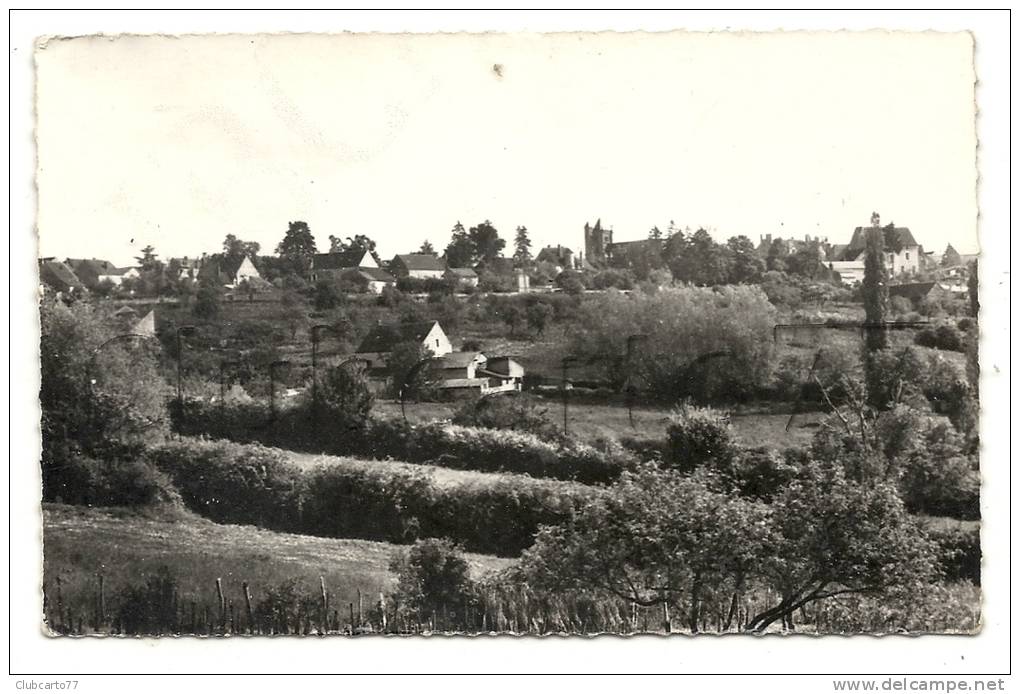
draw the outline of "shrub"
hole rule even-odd
[[[673,413],[667,426],[668,454],[665,460],[667,465],[683,472],[689,472],[712,461],[718,467],[725,467],[736,452],[727,415],[710,408],[685,406]]]
[[[374,397],[363,373],[354,369],[353,365],[341,365],[328,370],[318,387],[318,391],[323,414],[332,426],[338,427],[347,432],[359,432],[364,429],[374,402]]]
[[[924,526],[929,537],[937,543],[943,581],[968,580],[978,586],[981,582],[981,567],[982,555],[980,539],[980,525],[973,523],[955,522],[940,518],[925,518]]]
[[[341,458],[305,471],[288,462],[283,452],[256,445],[247,446],[220,441],[180,440],[152,448],[149,456],[175,481],[187,508],[216,522],[250,524],[269,529],[330,537],[351,537],[407,543],[422,537],[450,537],[469,550],[512,557],[531,544],[539,525],[560,523],[599,490],[579,485],[509,476],[480,479],[449,487],[433,482],[428,466],[378,465]]]
[[[959,331],[964,333],[969,332],[975,327],[976,323],[973,318],[965,317],[958,320],[957,327]]]
[[[770,501],[784,487],[798,476],[800,468],[789,461],[781,454],[765,447],[757,447],[740,450],[730,457],[728,467],[719,469],[728,479],[738,494],[757,500]]]
[[[497,395],[480,398],[466,403],[456,412],[452,420],[457,425],[517,431],[531,433],[548,440],[556,440],[559,435],[558,427],[548,419],[548,408],[543,407],[532,397],[525,395]]]
[[[393,596],[400,612],[420,622],[427,622],[435,615],[443,615],[448,626],[466,628],[463,619],[466,610],[474,601],[474,584],[470,577],[469,566],[459,547],[448,539],[427,539],[417,541],[411,548],[394,553],[390,563],[390,569],[397,577],[397,587]]]
[[[276,530],[299,531],[301,524],[301,472],[279,451],[256,445],[243,445],[220,441],[178,440],[149,448],[148,457],[171,478],[188,508],[217,522],[255,525]]]
[[[950,351],[963,351],[963,340],[957,328],[949,324],[943,324],[936,329],[937,348]]]
[[[741,285],[715,289],[686,287],[664,289],[654,294],[609,292],[585,298],[578,312],[577,329],[571,330],[570,352],[601,369],[606,379],[619,387],[627,382],[626,344],[629,335],[648,335],[637,345],[632,362],[635,380],[654,395],[676,402],[678,398],[688,396],[705,400],[746,396],[767,385],[771,370],[772,332],[776,319],[775,311],[759,288]]]
[[[903,296],[895,296],[890,298],[890,306],[891,312],[895,315],[903,315],[913,311],[913,303],[907,298]]]
[[[59,471],[59,475],[54,474],[44,477],[44,498],[72,504],[95,506],[130,506],[179,505],[182,499],[169,477],[140,455],[133,457],[118,456],[100,459],[73,454],[61,459],[61,463],[48,466],[51,471]]]
[[[980,518],[980,476],[976,463],[972,458],[960,455],[949,457],[918,450],[904,464],[900,485],[905,505],[910,512],[950,517],[967,520],[976,520]]]
[[[144,584],[124,587],[114,598],[114,602],[119,603],[115,619],[122,633],[137,635],[156,635],[173,633],[177,629],[178,589],[178,581],[167,566],[161,566],[155,574],[149,576]]]
[[[635,280],[633,273],[627,269],[623,269],[609,268],[595,274],[592,279],[592,286],[596,289],[601,289],[614,288],[624,290],[629,290],[634,288]]]

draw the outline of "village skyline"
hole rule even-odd
[[[227,232],[258,243],[271,253],[290,221],[306,221],[324,252],[328,236],[372,235],[385,255],[413,251],[426,240],[441,249],[457,220],[467,227],[490,219],[505,239],[526,225],[536,246],[560,244],[580,250],[583,224],[601,218],[621,240],[645,239],[651,226],[707,227],[719,241],[735,235],[818,236],[843,244],[874,210],[924,239],[925,249],[941,252],[949,242],[961,253],[978,252],[973,71],[966,69],[973,46],[969,36],[861,33],[842,35],[791,34],[749,43],[738,34],[654,34],[635,41],[626,34],[474,35],[406,40],[388,35],[125,37],[100,43],[86,37],[51,43],[39,52],[39,255],[101,258],[125,265],[150,243],[165,258],[213,252]]]

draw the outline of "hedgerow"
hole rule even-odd
[[[259,445],[243,445],[229,442],[184,439],[151,448],[148,455],[176,484],[187,508],[218,522],[250,524],[269,529],[329,537],[351,537],[405,543],[424,537],[448,537],[462,544],[467,550],[512,557],[530,545],[539,526],[561,524],[577,506],[600,491],[586,486],[515,476],[473,481],[451,487],[436,484],[424,468],[416,471],[415,466],[379,465],[343,458],[305,471],[288,462],[284,452]]]

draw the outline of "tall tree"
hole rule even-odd
[[[506,242],[500,238],[498,232],[490,220],[486,220],[476,226],[470,228],[468,235],[474,249],[475,255],[481,263],[490,263],[501,255]]]
[[[287,260],[293,272],[301,276],[305,276],[309,273],[312,259],[317,250],[315,240],[307,223],[302,221],[291,222],[283,240],[277,246],[276,253],[282,258]]]
[[[146,245],[141,251],[141,255],[134,258],[136,262],[142,271],[151,271],[159,261],[153,245]]]
[[[436,255],[436,252],[433,246],[429,240],[425,240],[421,245],[418,253],[429,255]]]
[[[246,257],[254,259],[261,250],[261,245],[257,242],[247,242],[240,239],[233,234],[228,234],[225,238],[223,244],[223,254],[225,259],[234,263],[238,263],[242,259]]]
[[[328,237],[330,242],[330,253],[340,253],[355,249],[360,249],[369,253],[373,258],[377,265],[382,265],[382,262],[376,250],[376,242],[366,235],[359,234],[352,237],[343,238],[331,235]]]
[[[527,228],[524,226],[517,226],[514,244],[514,252],[513,259],[516,267],[525,267],[529,265],[532,259],[531,248],[531,241],[529,237]]]
[[[451,239],[445,250],[448,267],[466,267],[474,264],[475,260],[475,251],[474,246],[465,229],[459,220],[454,226],[451,232]]]
[[[667,260],[671,271],[678,281],[690,283],[699,286],[711,286],[725,284],[729,278],[731,261],[729,249],[716,243],[705,229],[699,228],[693,235],[676,235],[668,245],[671,253]]]
[[[735,284],[756,283],[760,281],[765,269],[765,262],[758,253],[753,243],[747,236],[740,235],[728,239],[727,244],[732,262],[730,268],[729,282]]]
[[[648,236],[649,239],[657,240],[663,238],[663,233],[657,226],[653,226],[650,230]]]
[[[884,322],[886,318],[888,299],[888,278],[884,263],[884,231],[876,225],[866,230],[865,267],[862,290],[866,321],[865,336],[865,355],[864,362],[868,405],[879,410],[886,407],[889,403],[883,402],[887,384],[881,383],[881,371],[876,364],[878,353],[887,347],[887,338]]]

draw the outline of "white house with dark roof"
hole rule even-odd
[[[444,261],[434,255],[417,253],[418,254],[397,254],[390,263],[390,270],[396,276],[420,279],[442,279],[446,270],[446,265]]]
[[[346,276],[354,275],[368,282],[369,289],[375,293],[381,293],[384,287],[390,285],[395,285],[395,279],[391,274],[380,268],[370,251],[360,248],[353,248],[342,252],[334,253],[317,254],[312,257],[311,280],[315,282],[326,279],[338,280]]]
[[[425,321],[410,323],[382,324],[374,326],[361,342],[354,355],[366,361],[369,369],[385,368],[388,357],[397,345],[410,342],[419,344],[437,357],[449,354],[453,351],[451,342],[437,321]]]
[[[922,246],[917,242],[909,228],[896,226],[892,224],[881,227],[878,213],[872,215],[871,227],[856,227],[850,242],[834,260],[830,265],[832,269],[844,274],[840,267],[841,263],[859,263],[863,274],[863,264],[867,241],[867,233],[870,229],[879,228],[883,231],[885,269],[891,277],[904,273],[918,273],[922,268],[924,252]]]

